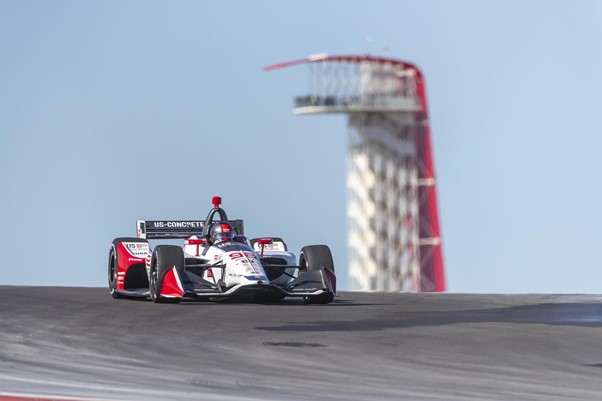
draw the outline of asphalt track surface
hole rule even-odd
[[[561,400],[602,400],[602,296],[582,295],[506,295],[341,293],[331,305],[306,305],[296,299],[273,305],[193,302],[170,306],[143,301],[113,300],[105,288],[0,287],[0,396],[24,394],[83,399],[140,400]]]

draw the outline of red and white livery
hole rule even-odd
[[[150,297],[154,302],[178,302],[183,299],[205,299],[209,300],[236,299],[264,302],[279,301],[286,297],[301,297],[308,303],[331,303],[336,293],[336,277],[331,253],[327,245],[310,245],[302,248],[298,260],[294,254],[288,251],[286,244],[281,238],[273,237],[247,239],[244,235],[244,225],[242,220],[229,220],[225,211],[220,207],[221,197],[212,197],[213,207],[205,220],[175,221],[158,221],[140,220],[136,222],[137,237],[120,237],[113,240],[109,254],[108,271],[109,291],[114,298]],[[148,240],[184,239],[183,246],[161,244],[151,247]]]

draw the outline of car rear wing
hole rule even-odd
[[[138,238],[151,239],[180,239],[187,238],[193,235],[202,236],[205,221],[191,220],[171,220],[167,221],[163,220],[160,221],[138,220],[136,224],[136,229]],[[244,235],[244,225],[243,220],[228,220],[227,222],[231,224],[235,230],[237,235]]]

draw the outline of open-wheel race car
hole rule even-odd
[[[140,220],[136,222],[137,237],[122,237],[114,239],[109,252],[108,271],[109,290],[113,298],[151,298],[152,302],[177,303],[183,299],[212,300],[234,299],[261,302],[274,302],[289,297],[302,297],[307,304],[326,304],[332,302],[336,293],[336,279],[334,265],[330,249],[325,245],[312,245],[301,248],[298,263],[294,254],[288,251],[286,244],[281,238],[273,237],[257,238],[249,240],[244,236],[244,225],[242,220],[229,220],[225,211],[220,207],[221,197],[212,198],[213,207],[204,221],[156,221]],[[151,249],[148,240],[184,239],[184,246],[160,244]]]

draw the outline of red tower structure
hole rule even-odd
[[[308,95],[295,97],[295,114],[343,113],[348,115],[350,133],[348,178],[349,266],[352,289],[366,290],[442,292],[446,290],[446,285],[436,191],[435,172],[424,76],[418,67],[408,62],[384,57],[345,55],[315,55],[307,58],[271,65],[264,69],[268,71],[307,63],[310,74],[310,91]]]

